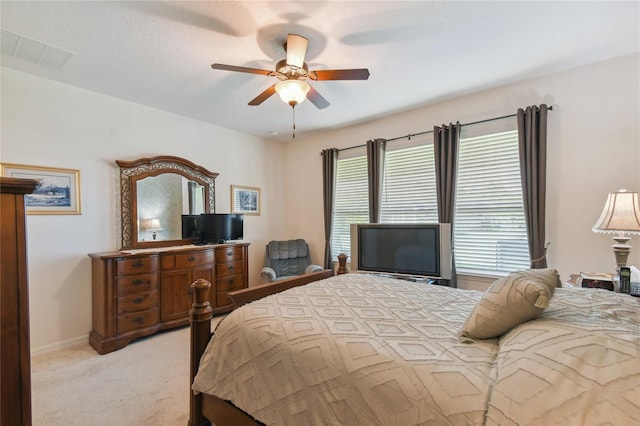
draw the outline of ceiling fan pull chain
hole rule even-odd
[[[292,139],[295,139],[295,104],[292,104],[292,108],[293,126]]]

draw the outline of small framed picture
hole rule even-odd
[[[34,179],[40,181],[34,193],[25,196],[27,214],[81,214],[80,185],[79,170],[1,163],[2,176],[17,178]]]
[[[260,215],[260,189],[255,187],[251,187],[235,185],[231,185],[231,213],[239,213],[249,215]]]

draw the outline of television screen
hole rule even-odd
[[[208,243],[221,243],[232,240],[238,240],[243,238],[243,214],[202,214],[202,240]]]
[[[444,279],[451,279],[450,224],[412,223],[414,224],[388,224],[370,223],[368,224],[351,224],[351,270],[355,271],[435,278]]]
[[[360,269],[365,270],[407,274],[439,276],[439,252],[438,248],[439,240],[437,227],[423,228],[394,226],[388,228],[382,227],[360,228],[359,263]]]

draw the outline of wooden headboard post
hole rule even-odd
[[[199,279],[191,284],[193,305],[190,314],[191,328],[190,385],[192,384],[198,368],[200,358],[204,352],[212,334],[211,329],[212,309],[209,302],[209,294],[211,283],[203,279]],[[189,426],[209,425],[209,421],[204,416],[202,412],[202,394],[194,394],[190,387],[190,409]]]

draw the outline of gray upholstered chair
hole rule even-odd
[[[304,239],[296,239],[285,241],[271,241],[266,245],[265,262],[265,266],[262,270],[261,274],[263,283],[270,282],[294,276],[301,275],[323,270],[322,266],[311,264],[310,255],[308,245]]]

